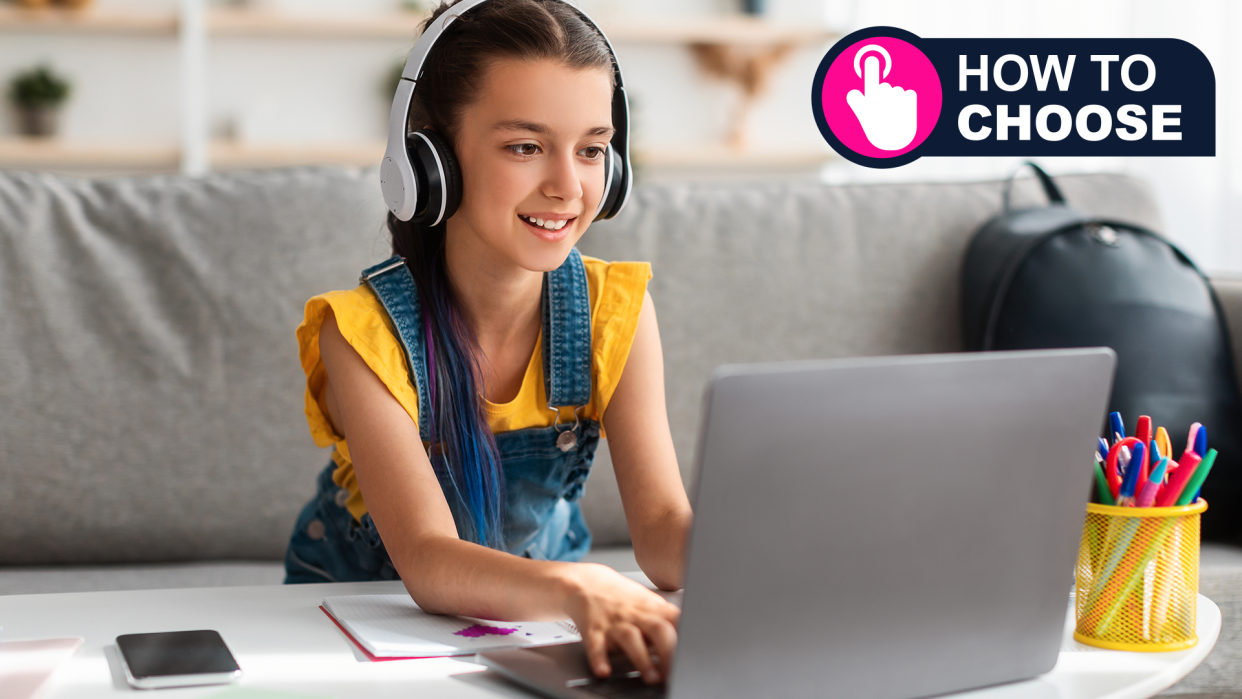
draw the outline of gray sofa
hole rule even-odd
[[[156,177],[94,181],[0,172],[0,594],[103,589],[278,583],[288,531],[329,455],[313,446],[303,417],[303,381],[293,332],[307,297],[329,289],[353,287],[362,268],[389,255],[376,174],[371,171],[311,168],[202,178]],[[724,362],[960,351],[957,290],[960,258],[971,233],[999,208],[999,182],[829,187],[811,184],[687,185],[638,188],[628,209],[616,220],[595,224],[579,246],[586,255],[653,261],[652,289],[662,330],[670,420],[684,479],[689,483],[701,388],[711,368]],[[1204,553],[1203,589],[1226,613],[1223,639],[1207,663],[1171,691],[1183,694],[1219,692],[1240,686],[1242,552],[1211,546]],[[1116,174],[1059,177],[1068,200],[1082,210],[1162,229],[1152,195],[1141,182]],[[602,561],[630,569],[634,561],[605,448],[586,488],[584,507]],[[1235,329],[1242,330],[1242,282],[1214,279]],[[1038,202],[1034,188],[1020,181],[1015,201]]]

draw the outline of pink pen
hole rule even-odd
[[[1135,506],[1140,507],[1150,507],[1154,502],[1158,493],[1162,486],[1165,473],[1169,464],[1169,459],[1166,457],[1162,457],[1159,464],[1152,472],[1149,480],[1143,487],[1135,501]]]
[[[1197,434],[1200,427],[1202,426],[1201,423],[1195,422],[1190,426],[1186,450],[1188,452],[1194,452]]]

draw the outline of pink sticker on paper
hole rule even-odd
[[[458,631],[453,634],[470,638],[478,638],[487,635],[508,635],[513,633],[518,630],[515,628],[508,628],[479,624],[475,624]]]

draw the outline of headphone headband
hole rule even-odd
[[[439,211],[439,216],[420,216],[433,226],[446,219],[446,204],[450,199],[442,161],[453,154],[435,154],[435,161],[440,169],[438,180],[441,186],[427,186],[426,180],[420,185],[410,148],[424,146],[410,142],[409,121],[414,92],[423,74],[423,67],[432,49],[448,25],[487,0],[461,0],[448,8],[427,27],[409,54],[398,85],[390,113],[387,147],[381,166],[381,185],[386,205],[399,220],[408,221],[423,209]],[[615,82],[612,110],[615,131],[608,148],[605,165],[605,185],[595,219],[611,218],[621,211],[629,197],[632,183],[629,147],[628,103],[618,60],[610,42],[600,27],[585,13],[569,0],[557,0],[573,9],[603,40],[611,57]]]

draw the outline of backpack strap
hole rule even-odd
[[[406,356],[407,364],[418,394],[418,428],[422,439],[428,439],[431,432],[429,420],[431,410],[427,392],[428,380],[422,317],[416,285],[403,257],[395,256],[363,271],[359,281],[368,284],[383,305],[396,331]]]
[[[1010,212],[1010,195],[1013,182],[1017,174],[1023,167],[1028,166],[1033,170],[1040,181],[1051,204],[1065,206],[1065,199],[1053,180],[1043,169],[1033,162],[1027,161],[1012,173],[1005,181],[1002,193],[1003,212]]]
[[[565,261],[558,269],[545,273],[542,298],[543,346],[543,369],[546,395],[549,407],[554,409],[563,406],[584,406],[590,401],[592,386],[591,363],[591,327],[589,291],[585,267],[579,252],[574,247]]]

